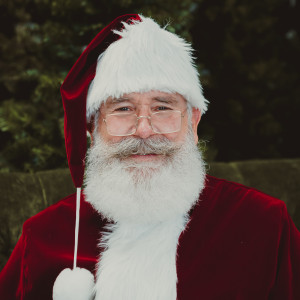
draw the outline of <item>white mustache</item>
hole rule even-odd
[[[179,145],[169,140],[165,137],[153,137],[145,139],[130,137],[131,138],[126,138],[117,143],[112,144],[110,145],[111,157],[122,159],[130,157],[132,155],[141,155],[154,154],[159,155],[170,156],[174,154],[180,147]]]

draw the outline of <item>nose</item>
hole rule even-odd
[[[145,139],[155,134],[152,129],[150,122],[150,117],[148,116],[139,116],[137,122],[137,129],[135,135],[141,138]]]

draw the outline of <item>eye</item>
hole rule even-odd
[[[159,106],[155,108],[156,111],[160,111],[171,110],[171,108],[166,106]]]
[[[133,110],[129,107],[125,106],[124,107],[120,107],[115,109],[114,111],[119,112],[129,112]]]

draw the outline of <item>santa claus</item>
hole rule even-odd
[[[291,220],[283,202],[251,188],[205,175],[205,166],[197,146],[197,126],[207,107],[193,59],[191,46],[181,38],[161,27],[151,19],[138,15],[126,15],[118,18],[100,32],[88,46],[70,71],[61,89],[65,113],[65,137],[69,166],[77,193],[66,198],[25,222],[22,235],[10,259],[0,276],[0,299],[109,300],[145,300],[238,299],[242,300],[283,299],[300,299],[300,235]],[[91,146],[86,154],[86,134],[88,130],[91,138]]]

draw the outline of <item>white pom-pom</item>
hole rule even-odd
[[[85,269],[81,268],[76,268],[72,270],[68,268],[63,270],[58,276],[55,281],[53,288],[53,300],[92,300],[94,295],[93,296],[94,282],[94,278],[93,274],[89,271]]]

